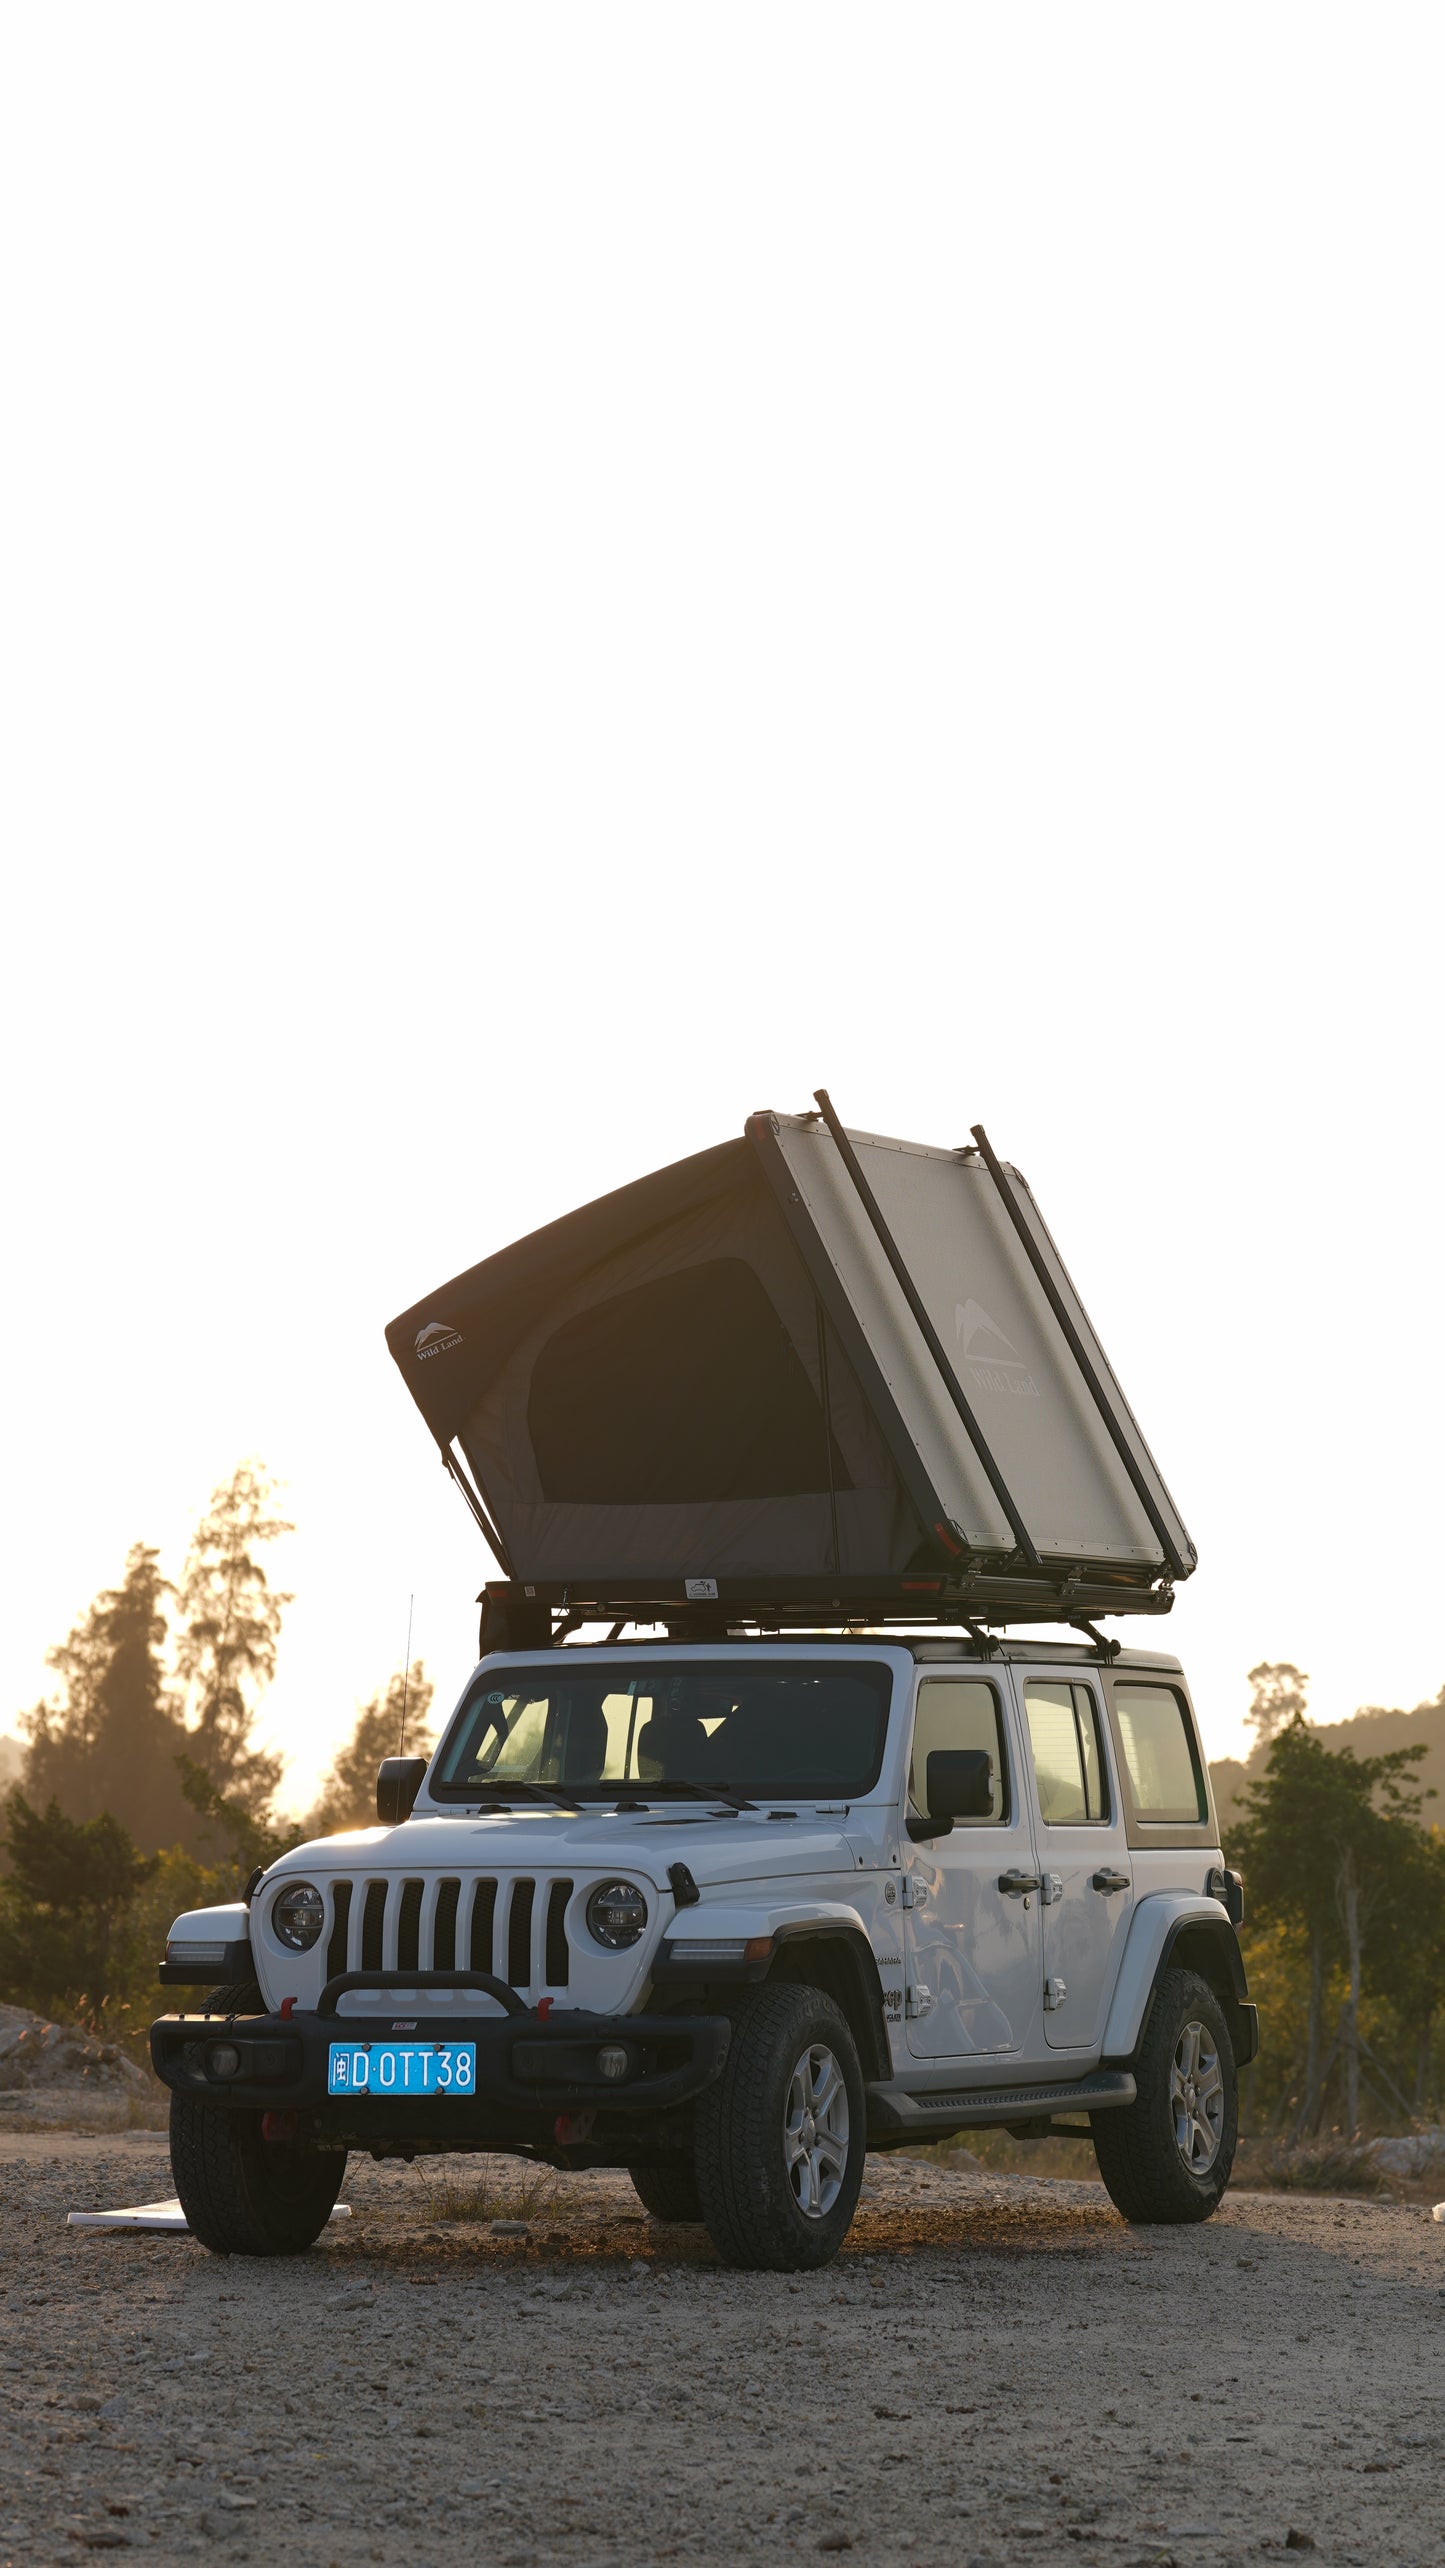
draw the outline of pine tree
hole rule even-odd
[[[360,1708],[350,1739],[337,1753],[317,1803],[305,1823],[308,1836],[321,1836],[376,1824],[376,1772],[382,1759],[398,1754],[405,1708],[405,1754],[429,1755],[435,1742],[427,1720],[434,1689],[418,1659],[407,1674],[398,1670],[385,1689]]]
[[[258,1750],[251,1745],[259,1695],[274,1677],[282,1615],[292,1597],[271,1587],[260,1551],[295,1528],[272,1511],[273,1485],[255,1460],[247,1460],[216,1490],[194,1536],[177,1595],[176,1667],[192,1718],[186,1750],[224,1798],[264,1825],[282,1770],[282,1756]]]
[[[61,1702],[38,1704],[20,1723],[30,1738],[23,1786],[28,1801],[37,1808],[56,1802],[69,1819],[82,1824],[107,1812],[144,1851],[190,1841],[197,1835],[197,1815],[184,1796],[176,1760],[189,1743],[178,1705],[167,1685],[162,1655],[167,1631],[163,1602],[172,1592],[160,1573],[154,1548],[134,1545],[120,1587],[98,1596],[64,1641],[46,1655],[64,1684]]]

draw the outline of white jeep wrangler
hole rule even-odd
[[[835,2254],[855,2212],[866,2149],[902,2149],[994,2125],[1024,2136],[1089,2129],[1108,2192],[1131,2221],[1202,2220],[1224,2193],[1236,2142],[1236,2077],[1258,2040],[1238,1944],[1242,1886],[1226,1869],[1189,1696],[1177,1662],[1147,1649],[857,1633],[833,1638],[666,1639],[491,1650],[482,1657],[432,1759],[388,1759],[378,1780],[379,1827],[296,1848],[253,1884],[247,1903],[178,1918],[162,1976],[182,1986],[221,1980],[202,2011],[163,2016],[152,2032],[154,2065],[171,2089],[174,2179],[193,2232],[217,2252],[289,2254],[313,2242],[337,2198],[349,2149],[409,2159],[434,2152],[501,2151],[567,2168],[624,2167],[654,2217],[704,2223],[725,2263],[772,2270],[820,2266]]]

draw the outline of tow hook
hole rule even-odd
[[[281,2111],[269,2110],[263,2113],[261,2127],[263,2141],[274,2144],[283,2144],[295,2141],[298,2124],[298,2114],[294,2109]]]
[[[559,2146],[566,2147],[582,2144],[590,2138],[596,2120],[596,2108],[586,2108],[575,2114],[561,2113],[554,2120],[554,2139]]]

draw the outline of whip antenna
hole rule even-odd
[[[408,1627],[404,1668],[404,1683],[398,1751],[398,1757],[404,1753],[404,1748],[409,1692],[409,1673],[411,1661],[414,1593],[409,1598]]]

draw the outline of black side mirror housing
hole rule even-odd
[[[378,1770],[376,1794],[377,1817],[381,1825],[399,1825],[411,1814],[427,1770],[428,1759],[418,1757],[392,1757],[383,1760]]]
[[[910,1835],[935,1837],[949,1833],[957,1820],[988,1819],[993,1808],[993,1761],[985,1749],[940,1749],[929,1752],[926,1765],[928,1808],[926,1822],[910,1821]]]

